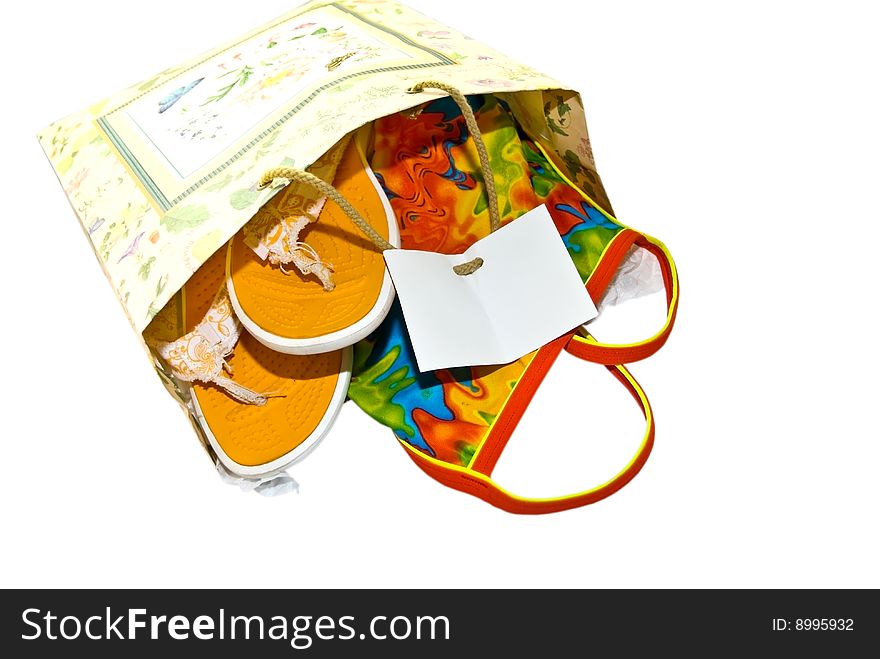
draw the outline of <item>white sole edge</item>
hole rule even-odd
[[[232,245],[231,240],[227,252],[226,267],[227,287],[234,312],[248,333],[268,348],[286,354],[310,355],[329,352],[350,346],[371,334],[383,321],[392,307],[395,297],[394,287],[389,271],[385,270],[379,296],[375,305],[363,318],[345,329],[319,336],[302,339],[283,337],[268,331],[258,325],[245,312],[237,296],[231,275],[232,263]],[[400,243],[400,235],[395,216],[389,202],[370,167],[366,163],[366,159],[362,151],[358,147],[366,172],[378,195],[384,208],[388,225],[388,242],[399,249]]]
[[[204,416],[195,394],[190,395],[194,414],[219,460],[228,471],[239,477],[248,478],[271,476],[284,470],[307,457],[327,435],[334,424],[346,399],[351,377],[353,350],[350,346],[343,350],[341,369],[328,410],[315,429],[304,441],[293,450],[283,456],[265,464],[252,466],[241,465],[228,456],[217,440]]]

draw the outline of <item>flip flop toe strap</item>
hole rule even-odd
[[[192,331],[174,341],[155,343],[154,348],[167,365],[172,375],[182,382],[200,382],[214,384],[240,403],[262,406],[266,404],[271,395],[256,392],[231,379],[232,369],[226,360],[232,353],[240,337],[241,325],[233,313],[226,286],[222,285],[205,316]]]

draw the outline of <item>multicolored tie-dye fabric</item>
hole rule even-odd
[[[400,440],[439,460],[466,468],[536,353],[532,353],[508,365],[471,367],[419,373],[399,305],[395,304],[387,319],[373,335],[357,344],[349,397],[371,416],[392,429]],[[403,248],[458,254],[489,233],[488,205],[476,149],[458,107],[448,98],[427,103],[417,111],[393,115],[375,122],[375,138],[371,166],[382,185],[399,223]],[[564,182],[533,142],[524,136],[506,106],[493,96],[475,96],[468,99],[475,112],[494,172],[503,225],[545,203],[581,276],[586,281],[599,262],[606,247],[621,229]]]

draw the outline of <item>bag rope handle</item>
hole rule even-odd
[[[490,233],[496,231],[500,226],[501,222],[494,176],[487,149],[472,108],[460,90],[447,84],[435,81],[422,81],[408,89],[407,93],[413,94],[420,93],[427,89],[436,89],[447,93],[459,108],[475,144],[481,166],[488,199],[488,207],[490,218]],[[336,203],[349,218],[373,243],[381,251],[397,249],[373,229],[352,204],[333,186],[307,171],[291,167],[278,167],[264,171],[257,188],[262,190],[276,182],[297,182],[310,185]],[[475,273],[483,264],[483,259],[477,257],[471,261],[454,266],[453,271],[462,277]]]
[[[277,167],[264,172],[257,189],[264,189],[277,181],[296,182],[303,183],[311,186],[330,199],[332,199],[349,218],[381,251],[396,248],[376,232],[351,203],[333,186],[307,171],[290,167]]]
[[[483,173],[488,200],[488,207],[490,218],[490,232],[494,232],[500,227],[501,221],[494,175],[490,162],[489,155],[474,113],[467,100],[460,90],[450,85],[440,82],[431,80],[418,83],[408,89],[406,93],[415,94],[420,93],[427,89],[436,89],[447,93],[459,108],[465,121],[467,127],[473,137]]]

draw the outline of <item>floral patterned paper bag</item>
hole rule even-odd
[[[308,3],[226,45],[166,71],[48,126],[38,136],[135,331],[140,335],[191,275],[271,198],[274,190],[258,190],[257,182],[265,169],[282,165],[307,168],[349,132],[373,120],[422,104],[426,97],[405,92],[416,82],[430,78],[455,86],[465,93],[495,93],[504,98],[526,130],[542,138],[572,177],[601,204],[608,204],[593,164],[580,97],[556,81],[406,7],[389,0],[346,0]]]

